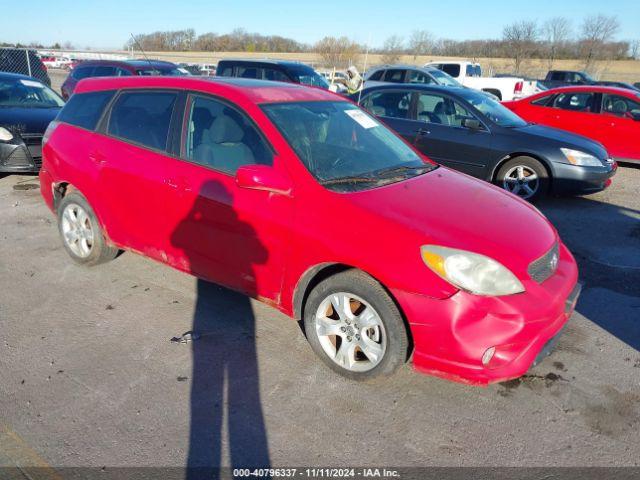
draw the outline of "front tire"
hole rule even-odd
[[[388,294],[380,284],[364,273],[356,270],[349,270],[330,277],[318,284],[309,295],[305,306],[304,317],[305,332],[312,349],[330,368],[345,377],[355,380],[365,380],[380,376],[390,375],[406,361],[408,352],[408,338],[407,329],[398,308]]]
[[[90,266],[106,262],[115,258],[118,253],[118,249],[108,244],[95,214],[86,199],[80,194],[76,192],[71,192],[62,199],[57,210],[59,232],[65,249],[69,255],[76,263]]]
[[[539,199],[548,193],[549,185],[549,177],[546,169],[539,161],[534,158],[526,156],[520,156],[512,159],[503,164],[496,176],[496,184],[502,188],[524,199],[532,202]]]

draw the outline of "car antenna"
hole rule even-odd
[[[371,41],[371,34],[369,34],[366,51],[365,54],[365,58],[363,66],[362,79],[362,84],[360,87],[358,95],[358,100],[357,104],[360,105],[362,91],[364,88],[364,75],[366,71],[367,65],[368,56],[369,48]]]
[[[133,40],[138,47],[145,59],[149,64],[150,67],[153,68],[153,65],[149,58],[147,56],[140,44],[136,38],[131,32],[130,34]]]

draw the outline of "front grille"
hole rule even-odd
[[[29,155],[25,148],[21,146],[19,146],[13,150],[9,156],[5,159],[4,164],[7,166],[21,167],[28,166],[32,163]]]
[[[554,274],[557,268],[559,257],[559,252],[558,243],[555,243],[553,247],[544,255],[530,264],[528,268],[528,272],[531,278],[538,283],[542,283]]]

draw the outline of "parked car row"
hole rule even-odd
[[[419,371],[471,384],[487,384],[520,376],[547,353],[573,311],[580,291],[576,263],[549,221],[530,204],[483,181],[444,168],[416,151],[378,120],[346,98],[319,88],[253,78],[141,77],[123,76],[83,80],[43,137],[44,162],[40,171],[41,196],[56,216],[63,246],[74,261],[88,266],[114,259],[120,249],[132,250],[173,267],[253,296],[304,322],[306,338],[321,360],[341,375],[358,381],[391,373],[410,358]],[[467,89],[402,84],[409,94],[406,101],[384,102],[385,107],[406,110],[407,116],[460,124],[459,136],[485,135],[511,137],[501,130],[539,128],[499,123],[506,120],[517,124],[518,118],[505,109],[497,111],[487,96]],[[363,91],[364,103],[373,110],[379,95],[393,92],[394,85]],[[604,149],[579,143],[576,148],[591,148],[606,171]],[[436,108],[439,95],[446,108]]]

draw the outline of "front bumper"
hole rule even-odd
[[[615,174],[617,170],[617,164],[615,161],[603,167],[582,167],[558,162],[553,164],[554,169],[552,183],[554,192],[560,194],[570,193],[575,194],[583,194],[594,193],[605,189],[612,183],[611,179]]]
[[[571,316],[580,291],[577,281],[577,268],[573,258],[565,246],[561,243],[558,267],[555,274],[540,284],[529,280],[525,286],[527,290],[521,294],[499,297],[483,297],[460,291],[445,300],[391,289],[410,325],[414,343],[413,364],[418,371],[455,381],[478,385],[484,385],[520,377],[530,369],[549,340],[556,336]],[[496,351],[488,362],[483,363],[483,355],[493,347]]]

